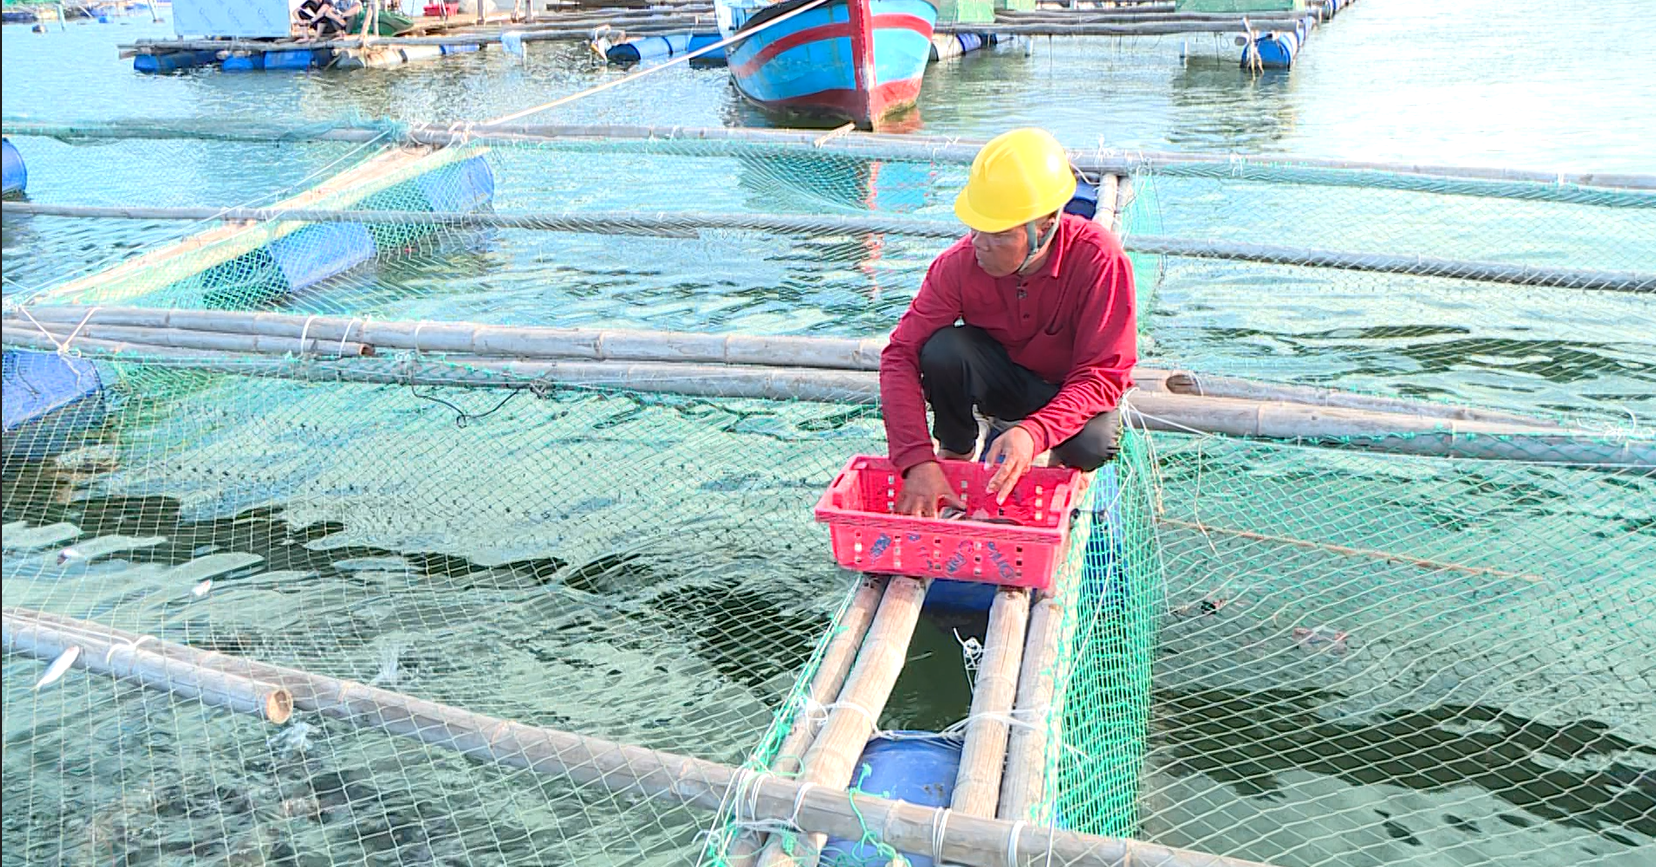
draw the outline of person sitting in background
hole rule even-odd
[[[347,17],[329,0],[303,0],[295,11],[295,15],[308,38],[327,38],[345,32],[347,25]]]
[[[1120,432],[1118,402],[1129,387],[1136,358],[1136,315],[1131,264],[1114,234],[1093,221],[1063,211],[1078,187],[1065,150],[1048,132],[1031,128],[1014,130],[991,140],[975,157],[966,186],[955,201],[955,214],[972,231],[934,260],[917,295],[898,323],[881,357],[879,378],[890,460],[905,479],[896,513],[936,517],[940,502],[962,507],[938,463],[939,458],[970,460],[977,448],[978,424],[973,408],[997,420],[1017,422],[995,439],[985,461],[1000,466],[986,488],[1002,502],[1042,451],[1063,465],[1090,471],[1114,457]],[[926,426],[926,404],[933,409],[937,454]]]

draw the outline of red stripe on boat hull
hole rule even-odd
[[[856,56],[858,40],[849,22],[838,22],[809,28],[782,36],[761,49],[750,59],[731,68],[732,73],[743,77],[751,75],[766,63],[785,51],[811,42],[853,36],[853,56]],[[903,14],[884,14],[873,16],[872,23],[875,29],[902,29],[914,31],[930,38],[933,31],[932,26],[921,17]],[[871,70],[873,62],[871,57],[868,64]]]
[[[870,91],[847,89],[834,90],[781,100],[753,101],[768,109],[791,112],[809,116],[848,118],[860,127],[869,128],[887,115],[916,102],[922,80],[918,77],[910,80],[880,83]]]

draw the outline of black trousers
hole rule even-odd
[[[922,347],[920,363],[924,393],[934,413],[933,433],[943,449],[958,454],[970,454],[975,446],[979,428],[972,408],[1001,421],[1023,420],[1053,400],[1061,386],[1043,380],[1033,372],[1013,362],[1005,348],[983,330],[966,324],[940,329]],[[1094,417],[1078,434],[1052,448],[1053,457],[1068,467],[1091,471],[1112,459],[1117,452],[1120,432],[1119,410],[1113,409]]]

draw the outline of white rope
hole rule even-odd
[[[345,347],[349,336],[351,325],[361,322],[364,328],[367,322],[367,317],[361,318],[357,318],[353,317],[347,324],[342,335],[336,355],[343,357],[345,353]]]
[[[93,306],[65,339],[62,343],[58,345],[57,351],[60,355],[69,353],[70,345],[88,323],[92,317],[101,307]]]
[[[963,639],[957,630],[951,630],[957,642],[961,647],[964,669],[969,681],[975,685],[975,679],[973,675],[979,670],[985,649],[980,641],[975,637]]]
[[[943,848],[947,824],[951,808],[943,807],[934,812],[934,817],[932,833],[932,854],[933,864],[937,867],[943,867]]]
[[[852,701],[838,701],[820,706],[828,712],[839,709],[848,709],[853,710],[862,715],[867,721],[876,734],[880,733],[877,717],[867,708]]]
[[[485,122],[484,126],[503,124],[546,111],[680,64],[747,39],[771,27],[825,4],[829,0],[813,0],[799,8],[707,46],[675,58],[659,65],[640,69],[621,78],[606,82],[544,104],[519,111]]]
[[[1007,867],[1016,867],[1016,858],[1020,834],[1027,821],[1019,818],[1013,825],[1008,837],[1008,843],[1006,853],[1006,861]]]
[[[810,789],[816,786],[816,783],[809,781],[805,781],[797,793],[793,805],[792,811],[788,820],[788,825],[798,829],[799,825],[799,820],[798,815],[802,807],[802,803]]]
[[[312,323],[317,317],[315,314],[308,316],[303,325],[299,339],[298,350],[298,354],[302,356],[306,354],[305,349],[305,345],[308,334],[308,330]]]
[[[20,307],[17,309],[52,343],[56,352],[60,354],[64,353],[64,343],[60,341],[28,312],[27,307]]]

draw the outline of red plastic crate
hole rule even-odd
[[[459,3],[432,3],[425,6],[423,10],[424,14],[429,17],[456,17],[459,12]]]
[[[948,482],[965,503],[967,514],[1012,519],[1016,525],[965,519],[930,519],[892,514],[904,482],[886,458],[871,456],[853,457],[821,497],[815,511],[817,521],[829,524],[835,560],[843,567],[857,571],[984,582],[1041,589],[1050,589],[1068,538],[1070,513],[1084,486],[1084,477],[1077,469],[1033,468],[1016,485],[1004,505],[984,491],[995,468],[967,461],[940,461]]]

